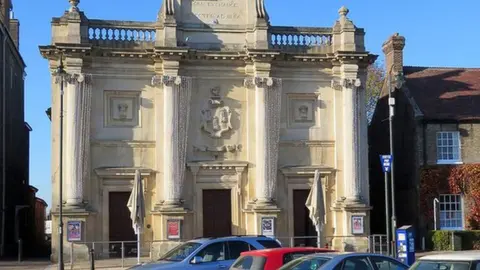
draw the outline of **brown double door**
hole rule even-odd
[[[316,238],[317,234],[314,226],[309,217],[309,212],[305,204],[309,194],[310,190],[294,190],[293,195],[294,235],[296,237],[309,237],[302,239],[295,239],[295,246],[316,246]]]
[[[127,206],[127,203],[130,196],[130,192],[109,192],[109,242],[124,241],[136,241],[136,236],[132,225],[132,221],[130,217],[130,212]],[[121,243],[109,243],[109,249],[112,256],[121,256]],[[136,255],[136,243],[125,243],[125,256],[132,256]]]
[[[232,229],[231,215],[232,217],[231,206],[231,189],[210,189],[208,190],[203,190],[203,236],[206,237],[214,237],[229,236],[232,232],[231,227]]]

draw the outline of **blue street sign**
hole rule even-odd
[[[380,159],[382,167],[384,173],[386,172],[390,172],[391,167],[391,163],[393,159],[394,158],[390,155],[380,155]]]

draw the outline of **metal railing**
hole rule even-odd
[[[88,268],[94,259],[97,268],[104,267],[119,267],[123,268],[132,266],[137,264],[137,248],[136,241],[98,241],[96,242],[70,242],[65,251],[67,254],[66,269]],[[353,251],[386,254],[386,235],[372,235],[367,237],[341,236],[325,236],[322,245],[323,248],[328,248],[340,251]],[[178,241],[142,241],[141,251],[141,263],[157,260],[162,255],[177,245],[188,240],[180,240]],[[274,237],[278,240],[286,247],[305,246],[317,246],[317,236],[299,236],[297,237]]]
[[[69,250],[64,250],[68,255],[65,257],[70,259],[64,262],[67,264],[66,269],[88,268],[91,262],[94,260],[97,267],[129,267],[137,264],[137,241],[98,241],[94,242],[72,242],[67,246]],[[141,260],[142,263],[152,261],[159,258],[163,254],[184,241],[142,241],[140,250]]]

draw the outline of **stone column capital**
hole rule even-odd
[[[168,87],[179,86],[183,84],[186,78],[181,76],[161,75],[155,75],[152,77],[151,84],[152,86],[156,86],[163,85]]]
[[[341,82],[343,87],[345,88],[352,89],[357,89],[361,87],[362,85],[362,83],[360,79],[358,78],[343,78]]]
[[[90,74],[80,73],[70,73],[66,72],[60,73],[56,70],[52,72],[52,76],[54,77],[56,85],[63,81],[69,84],[71,84],[84,83],[82,82],[89,83],[91,80],[91,76]]]
[[[336,90],[350,89],[354,90],[362,88],[362,81],[358,78],[333,78],[331,81],[331,87]]]
[[[248,88],[259,87],[259,88],[274,89],[278,88],[277,86],[281,83],[281,79],[277,78],[269,77],[261,77],[255,76],[257,77],[249,77],[244,80],[244,86]]]

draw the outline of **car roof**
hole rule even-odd
[[[436,254],[423,256],[418,260],[427,261],[425,260],[446,261],[471,261],[480,260],[480,251],[476,250],[477,251],[467,251],[447,252]]]
[[[274,248],[257,250],[247,251],[241,253],[242,256],[253,255],[264,255],[266,256],[272,254],[277,254],[275,255],[282,254],[298,252],[312,251],[325,252],[335,252],[332,250],[324,248],[308,247],[285,247],[283,248]]]
[[[189,242],[195,242],[203,244],[203,243],[210,242],[216,242],[228,240],[266,240],[277,241],[274,239],[269,237],[263,236],[227,236],[223,237],[204,237],[198,238],[188,241]]]
[[[349,252],[329,252],[325,253],[318,253],[306,255],[309,257],[315,257],[334,258],[343,258],[353,256],[371,256],[384,257],[388,257],[386,256],[381,254],[369,253]]]

